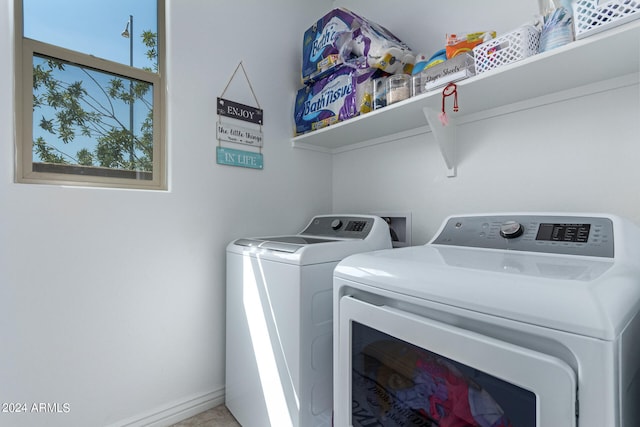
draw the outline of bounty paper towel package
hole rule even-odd
[[[381,69],[389,73],[405,72],[410,73],[415,60],[415,56],[408,47],[387,29],[344,8],[333,10],[320,19],[304,33],[303,47],[302,81],[307,85],[326,76],[337,69],[343,64],[355,68],[374,68]]]

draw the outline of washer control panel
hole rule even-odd
[[[477,216],[449,217],[439,234],[431,243],[435,244],[509,250],[603,257],[614,258],[614,245],[613,224],[611,219],[604,217],[536,215],[517,215]]]
[[[374,218],[362,216],[355,217],[345,216],[318,216],[313,218],[309,225],[299,234],[306,235],[325,236],[329,237],[348,238],[365,239],[372,229],[374,222]]]

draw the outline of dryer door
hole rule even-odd
[[[334,401],[336,426],[442,426],[446,425],[546,427],[551,426],[576,427],[576,377],[574,371],[560,359],[391,307],[374,305],[345,295],[339,301],[339,321],[335,360]]]

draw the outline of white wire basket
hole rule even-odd
[[[534,55],[538,53],[540,34],[537,28],[527,25],[488,41],[477,46],[473,49],[476,72],[478,74],[501,66],[507,64],[515,62]]]
[[[577,0],[573,5],[574,24],[576,39],[581,39],[589,36],[623,24],[636,19],[640,18],[640,1],[636,0],[613,0],[604,2],[599,0]]]

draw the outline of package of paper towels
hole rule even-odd
[[[345,65],[355,68],[377,68],[393,74],[399,72],[410,73],[415,60],[415,56],[409,47],[389,31],[380,25],[360,16],[345,8],[339,8],[331,11],[321,18],[304,33],[303,44],[302,73],[302,81],[306,84],[310,84],[323,78]]]

